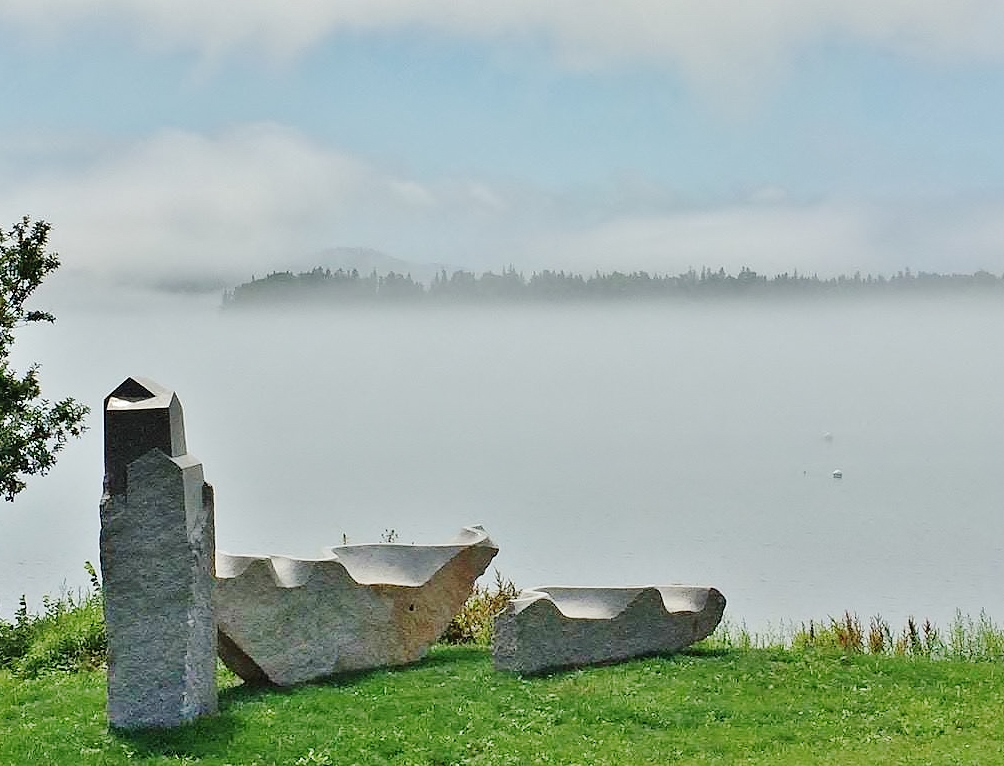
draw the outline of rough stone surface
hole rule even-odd
[[[628,588],[570,587],[543,587],[522,591],[496,619],[493,652],[495,668],[526,674],[534,674],[556,669],[616,662],[635,657],[676,652],[710,635],[722,619],[726,599],[714,588],[682,586]]]
[[[220,656],[231,669],[247,681],[289,685],[350,671],[406,664],[420,659],[457,613],[498,550],[481,527],[469,527],[451,544],[426,546],[391,544],[341,546],[328,549],[325,559],[306,560],[275,556],[236,556],[218,552],[215,610],[218,624]]]
[[[146,379],[130,378],[105,399],[105,492],[101,504],[100,552],[108,649],[108,714],[111,725],[118,728],[173,727],[217,710],[217,691],[215,679],[216,637],[212,607],[215,541],[212,487],[204,481],[201,463],[186,453],[181,405],[173,393]]]

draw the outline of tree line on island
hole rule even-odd
[[[723,269],[691,269],[678,275],[651,274],[645,271],[623,272],[596,272],[589,276],[564,271],[536,270],[528,276],[510,266],[500,272],[440,271],[427,286],[410,275],[392,272],[381,275],[375,270],[364,276],[356,269],[315,268],[306,272],[276,271],[223,292],[223,307],[248,307],[287,303],[332,305],[371,302],[415,303],[420,302],[545,302],[626,299],[693,299],[735,296],[800,296],[925,293],[992,292],[1004,289],[1004,278],[983,270],[968,274],[943,274],[903,270],[891,276],[854,274],[823,278],[794,271],[769,277],[744,266],[736,275]]]

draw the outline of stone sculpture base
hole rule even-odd
[[[213,488],[204,481],[202,464],[186,450],[182,407],[175,393],[146,378],[130,377],[123,382],[104,400],[105,466],[104,490],[100,507],[100,554],[103,604],[107,638],[107,706],[110,725],[117,728],[173,727],[217,711],[216,660],[217,648],[213,612],[215,534]]]
[[[636,657],[676,652],[710,635],[721,621],[726,599],[715,588],[680,586],[632,588],[546,587],[522,591],[496,619],[493,655],[495,669],[535,674],[551,670],[620,661]]]
[[[173,458],[156,449],[128,465],[128,494],[107,496],[102,501],[100,542],[105,616],[108,639],[108,715],[111,726],[121,728],[173,727],[217,711],[217,689],[215,679],[217,649],[212,607],[214,535],[212,487],[204,482],[202,465],[189,455]]]
[[[217,552],[215,605],[221,659],[236,673],[248,682],[264,682],[285,686],[351,671],[406,664],[420,659],[457,613],[498,550],[481,527],[469,527],[451,544],[426,546],[387,544],[342,546],[328,549],[329,557],[310,561],[276,556],[237,556]]]

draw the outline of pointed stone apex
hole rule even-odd
[[[111,392],[104,400],[105,457],[105,492],[110,495],[124,494],[126,490],[126,469],[129,464],[153,449],[158,449],[171,458],[178,457],[187,453],[185,438],[182,406],[174,392],[149,379],[130,376]]]
[[[141,377],[128,377],[118,387],[109,394],[108,399],[116,399],[125,404],[136,404],[145,403],[151,400],[159,399],[169,402],[173,392],[149,379]],[[152,403],[155,407],[157,403]]]

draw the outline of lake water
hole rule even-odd
[[[42,594],[87,584],[83,561],[97,561],[98,509],[102,476],[100,402],[127,375],[145,375],[177,391],[185,409],[188,444],[216,489],[218,546],[228,551],[314,555],[325,545],[375,541],[392,528],[403,542],[446,542],[464,525],[482,523],[501,549],[496,567],[520,586],[571,584],[618,585],[685,583],[715,585],[728,599],[727,617],[759,628],[856,611],[864,618],[879,612],[898,628],[910,614],[945,625],[958,610],[1004,617],[1004,472],[1001,468],[1004,391],[1001,386],[1004,304],[963,299],[892,302],[518,307],[223,314],[217,300],[151,295],[116,303],[54,295],[58,324],[22,330],[14,359],[19,368],[36,358],[49,396],[73,395],[92,404],[91,432],[67,448],[55,470],[3,509],[0,549],[0,614],[10,616],[21,592],[36,606]]]

